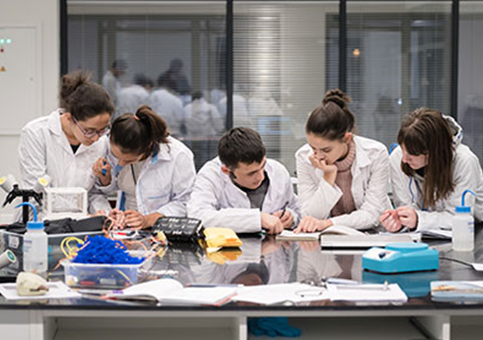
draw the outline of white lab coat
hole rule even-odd
[[[181,132],[181,127],[184,121],[184,113],[182,101],[177,97],[164,88],[161,88],[152,92],[149,100],[151,108],[161,117],[165,120],[168,126],[170,133],[175,136],[179,136]]]
[[[144,104],[149,105],[149,98],[150,92],[142,86],[135,84],[130,86],[122,89],[120,95],[119,111],[122,113],[130,112],[128,113],[135,113],[139,107]]]
[[[228,227],[239,233],[261,232],[261,221],[260,210],[251,208],[249,199],[246,193],[236,186],[232,181],[229,176],[221,171],[222,164],[218,157],[204,164],[198,174],[188,207],[188,216],[201,219],[205,227]],[[289,173],[283,165],[273,159],[267,159],[265,170],[267,172],[270,184],[262,206],[262,212],[271,213],[282,210],[288,201],[287,209],[294,215],[294,225],[298,223],[300,215],[296,197],[294,193]]]
[[[156,156],[147,158],[137,179],[136,190],[136,196],[138,211],[144,215],[157,212],[165,216],[186,216],[186,205],[191,193],[196,174],[194,163],[193,154],[189,148],[179,141],[171,137],[168,137],[168,144],[160,144],[160,150]],[[110,192],[117,189],[117,176],[122,168],[118,164],[117,160],[110,154],[108,159],[113,170],[113,180],[109,186],[103,187],[103,191]]]
[[[355,159],[351,167],[352,179],[352,185],[351,189],[355,205],[357,210],[351,213],[330,218],[330,212],[342,196],[342,190],[336,185],[332,186],[323,179],[323,171],[312,166],[308,157],[314,153],[307,143],[296,152],[296,163],[298,182],[298,192],[302,215],[308,215],[320,219],[330,219],[334,225],[343,225],[358,229],[367,229],[378,225],[378,218],[383,211],[390,208],[390,202],[388,196],[389,176],[388,151],[384,145],[374,140],[358,136],[354,136],[356,151]]]
[[[196,100],[184,107],[184,118],[188,137],[211,137],[220,135],[223,131],[225,124],[225,122],[218,110],[214,105],[210,104],[203,98]]]
[[[418,223],[417,230],[442,229],[446,229],[451,230],[452,224],[452,216],[454,215],[455,207],[461,205],[461,197],[464,190],[469,189],[473,191],[478,196],[476,198],[470,194],[465,195],[465,204],[472,207],[474,217],[479,221],[483,221],[483,175],[478,158],[466,145],[458,144],[455,149],[456,155],[454,162],[454,173],[455,189],[447,198],[437,202],[435,207],[431,207],[426,210],[422,210],[423,202],[423,198],[421,193],[418,189],[415,177],[411,180],[401,169],[402,152],[399,146],[392,153],[390,157],[391,180],[393,195],[393,200],[396,207],[405,206],[412,206],[416,211],[418,215]],[[418,186],[422,189],[422,183]]]
[[[98,210],[109,209],[109,204],[106,197],[94,188],[96,178],[92,170],[93,165],[99,157],[103,157],[107,150],[107,137],[102,137],[90,146],[80,145],[75,155],[61,126],[60,112],[57,110],[47,116],[38,118],[28,123],[22,130],[19,148],[19,162],[23,188],[33,188],[39,177],[47,175],[52,178],[51,187],[80,187],[88,190],[89,212],[94,213]]]

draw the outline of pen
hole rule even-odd
[[[102,170],[102,175],[105,176],[106,176],[106,168],[103,167]],[[103,166],[107,165],[106,164],[106,162],[104,159],[103,161]]]
[[[288,201],[284,204],[283,208],[280,218],[281,219],[284,215],[286,211],[287,207],[289,203],[289,201]]]

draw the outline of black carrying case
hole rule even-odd
[[[198,241],[204,239],[204,228],[202,225],[202,221],[198,219],[186,217],[162,217],[157,220],[152,229],[154,232],[161,231],[165,234],[166,237],[169,242],[191,242],[198,243]]]

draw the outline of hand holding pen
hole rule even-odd
[[[292,228],[294,222],[294,218],[290,211],[291,210],[287,210],[289,204],[288,200],[284,205],[281,211],[278,211],[272,214],[275,216],[279,218],[282,223],[284,227],[284,229],[288,229]]]
[[[105,158],[101,157],[94,163],[93,167],[93,171],[95,175],[99,178],[102,185],[105,186],[109,185],[111,181],[111,166],[107,160]]]

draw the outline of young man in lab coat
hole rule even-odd
[[[286,168],[277,161],[266,158],[266,149],[259,134],[250,128],[238,127],[230,130],[224,134],[219,143],[218,150],[218,157],[206,163],[198,173],[193,191],[188,206],[188,216],[202,219],[204,227],[228,227],[239,233],[252,233],[264,230],[268,233],[275,234],[291,228],[297,224],[300,216],[299,208],[294,194],[290,176]]]

